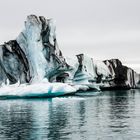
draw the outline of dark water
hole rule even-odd
[[[131,90],[127,91],[108,91],[93,95],[77,96],[73,96],[57,98],[47,99],[26,99],[0,100],[0,140],[70,140],[132,140],[140,140],[140,90]]]

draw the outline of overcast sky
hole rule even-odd
[[[74,55],[80,53],[85,53],[90,55],[95,59],[101,59],[118,58],[124,62],[128,63],[129,66],[131,66],[140,72],[140,66],[139,68],[140,60],[140,0],[49,0],[12,0],[0,0],[0,44],[11,39],[15,39],[22,29],[23,29],[25,20],[27,15],[33,14],[45,16],[47,18],[52,18],[56,20],[57,34],[57,38],[60,48],[65,56],[69,56]]]

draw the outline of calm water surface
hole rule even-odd
[[[63,97],[48,99],[18,99],[4,100],[0,100],[0,140],[140,140],[140,90],[131,90],[127,91],[106,91],[98,94],[90,93],[83,96],[75,96]]]

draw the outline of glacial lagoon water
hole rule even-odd
[[[100,93],[96,93],[92,92],[81,95],[60,97],[45,99],[16,99],[0,100],[0,140],[139,140],[140,138],[140,90],[129,90],[127,91],[124,90],[120,91],[105,91]]]

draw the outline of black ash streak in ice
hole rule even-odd
[[[29,15],[25,23],[25,28],[19,35],[16,39],[11,41],[7,42],[0,46],[0,89],[1,95],[5,96],[10,95],[12,90],[13,96],[42,96],[40,97],[49,96],[57,96],[72,93],[81,90],[85,91],[91,89],[101,90],[108,89],[121,89],[137,88],[139,87],[140,75],[130,68],[123,66],[121,62],[117,59],[114,59],[102,61],[94,61],[94,59],[89,57],[84,54],[80,54],[75,56],[75,58],[64,58],[62,53],[58,46],[57,41],[55,30],[56,30],[55,24],[52,19],[46,19],[42,16],[38,17],[34,15]]]

